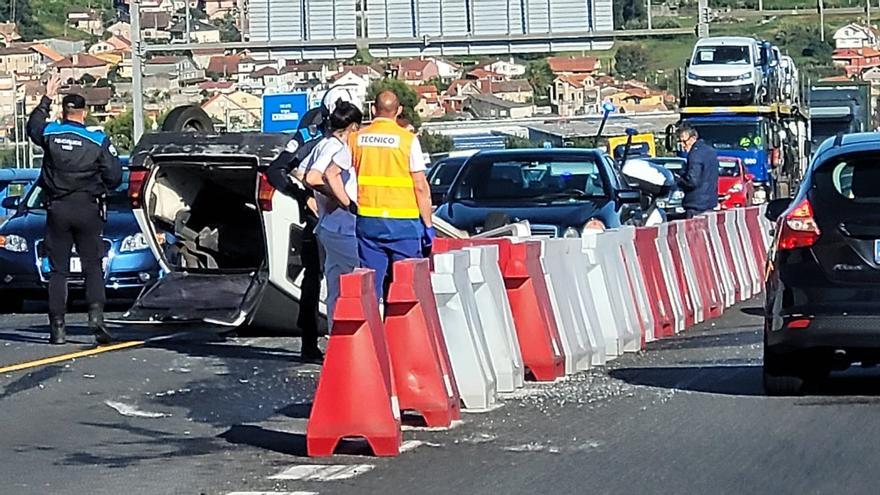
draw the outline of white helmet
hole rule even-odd
[[[333,113],[335,109],[337,102],[341,100],[351,103],[362,110],[362,103],[357,97],[355,93],[356,86],[352,85],[339,85],[332,87],[326,91],[322,99],[322,105],[327,109],[328,113]]]

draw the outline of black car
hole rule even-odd
[[[855,362],[866,366],[880,363],[880,135],[865,133],[849,135],[827,140],[820,146],[795,198],[791,200],[775,200],[768,205],[767,217],[776,223],[775,238],[770,250],[767,276],[764,336],[764,386],[769,395],[799,394],[805,382],[825,377],[834,369],[845,369]]]
[[[523,149],[480,152],[468,159],[452,185],[445,201],[436,211],[436,215],[458,228],[474,234],[511,222],[528,220],[534,234],[555,237],[579,237],[588,222],[598,219],[607,229],[640,220],[640,193],[629,188],[619,175],[612,159],[601,150],[565,148],[561,149]]]
[[[432,203],[435,207],[443,202],[449,189],[462,166],[468,158],[468,156],[451,156],[439,160],[431,166],[427,173],[427,179],[431,189]]]

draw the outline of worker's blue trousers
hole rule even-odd
[[[382,240],[359,237],[358,241],[359,255],[361,267],[374,270],[376,274],[375,280],[376,296],[382,300],[386,299],[386,279],[390,284],[391,274],[391,267],[393,262],[410,258],[422,258],[421,239]]]

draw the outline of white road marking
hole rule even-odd
[[[269,479],[277,480],[315,481],[319,482],[351,479],[374,469],[375,465],[369,464],[358,464],[354,465],[295,465],[269,478]]]
[[[409,440],[402,443],[399,449],[400,453],[408,452],[417,448],[423,445],[423,442],[416,440]]]
[[[306,491],[285,492],[253,491],[238,491],[229,493],[226,495],[319,495],[318,492]]]
[[[170,416],[170,414],[159,412],[153,412],[140,410],[135,406],[120,402],[107,400],[104,404],[115,410],[120,414],[124,416],[130,417],[151,418],[149,419],[161,418]]]

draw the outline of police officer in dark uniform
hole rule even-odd
[[[99,344],[109,343],[112,339],[106,328],[103,318],[103,307],[106,299],[102,269],[104,250],[102,237],[106,213],[104,199],[107,193],[117,188],[122,183],[122,170],[115,150],[108,137],[101,132],[87,130],[84,124],[87,112],[85,98],[75,94],[66,95],[62,101],[62,121],[48,122],[51,104],[60,86],[60,79],[56,74],[48,81],[45,95],[29,117],[27,129],[29,138],[44,150],[42,169],[38,183],[44,192],[48,212],[45,243],[52,270],[49,281],[49,303],[50,343],[65,344],[65,326],[64,319],[67,301],[67,280],[70,270],[71,249],[75,245],[85,279],[88,308],[88,324]]]

